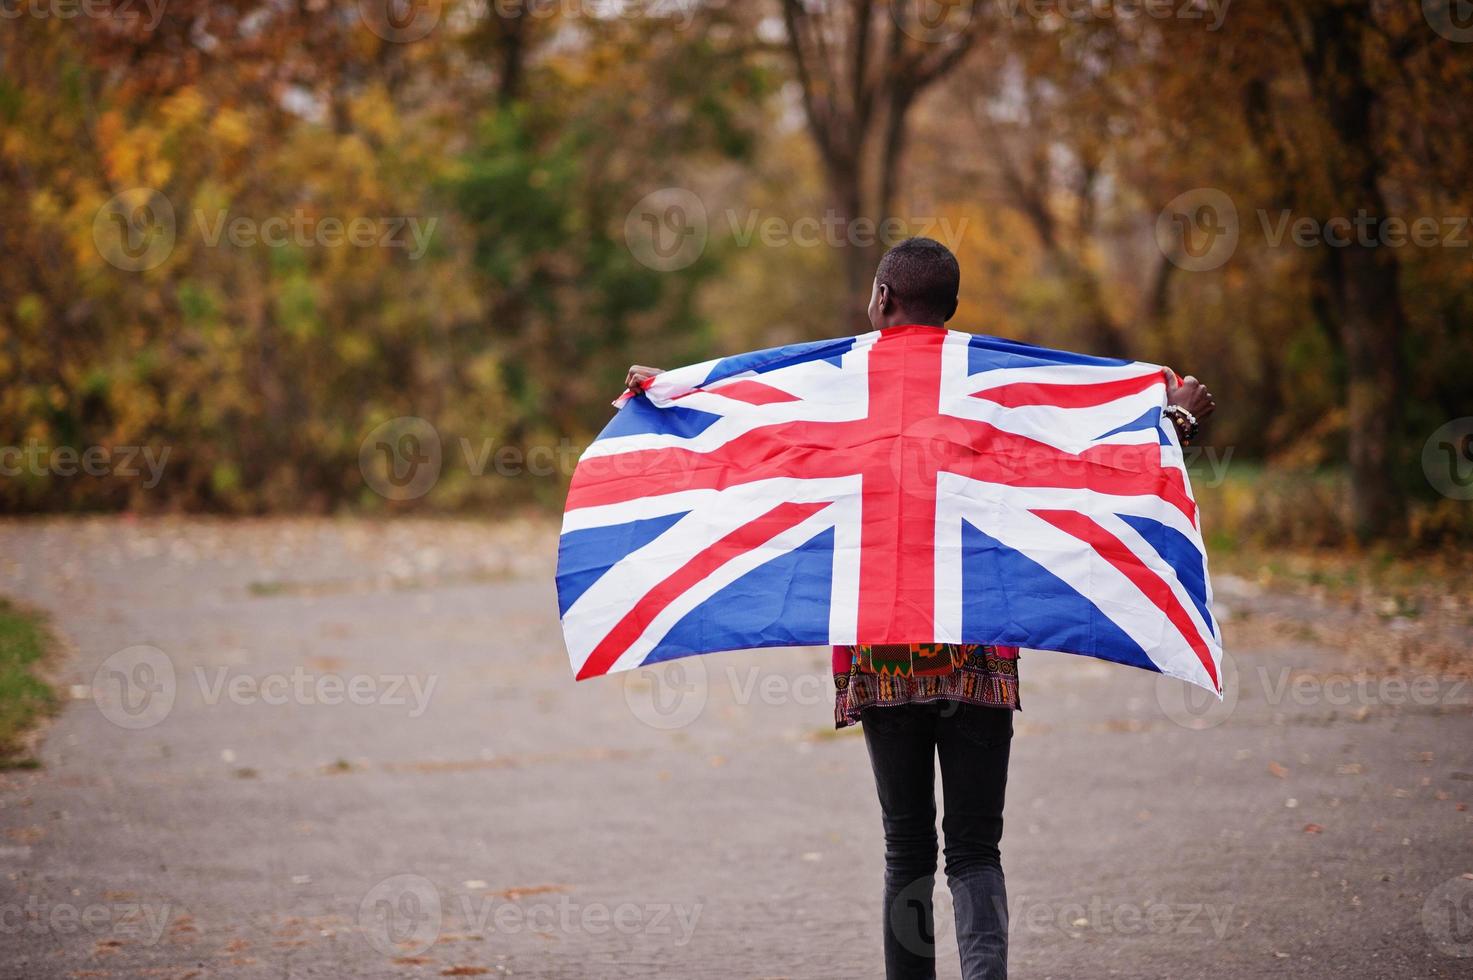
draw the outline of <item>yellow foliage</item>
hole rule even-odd
[[[29,210],[31,218],[40,226],[56,226],[61,222],[63,207],[56,194],[50,188],[41,188],[31,195],[29,201]]]
[[[350,116],[356,129],[382,143],[394,142],[400,138],[402,131],[399,119],[389,94],[382,85],[373,85],[350,104]]]
[[[229,107],[223,107],[216,112],[209,125],[209,134],[211,138],[217,140],[228,150],[238,150],[247,146],[253,138],[252,128],[249,120],[245,114]]]
[[[172,129],[182,129],[196,122],[206,110],[206,100],[194,87],[185,87],[164,100],[160,108],[160,113]]]
[[[146,162],[141,172],[142,182],[145,186],[156,189],[165,187],[173,174],[173,166],[170,161],[162,157],[154,157]]]
[[[8,129],[0,132],[0,155],[12,159],[24,159],[26,155],[27,140],[21,131],[13,129]]]
[[[126,121],[122,113],[116,110],[107,110],[100,114],[97,121],[96,136],[99,145],[104,147],[116,145],[123,137],[127,129]]]
[[[114,186],[128,187],[138,184],[140,167],[148,145],[157,143],[155,135],[145,128],[141,127],[132,130],[121,132],[114,141],[104,145],[103,162],[107,178]]]
[[[954,250],[963,271],[960,299],[956,322],[965,331],[1001,336],[1020,336],[1026,331],[1016,320],[1019,289],[1034,281],[1040,256],[1033,235],[1022,218],[1012,211],[981,207],[973,202],[959,202],[941,209],[958,235]]]

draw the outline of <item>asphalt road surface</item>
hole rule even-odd
[[[48,611],[64,646],[55,669],[67,705],[43,735],[40,769],[0,775],[0,977],[220,977],[877,978],[882,854],[878,811],[861,736],[833,733],[826,650],[781,650],[714,656],[650,672],[574,684],[562,646],[550,576],[556,541],[548,527],[447,522],[92,520],[0,523],[0,592]],[[1011,904],[1011,975],[1020,978],[1473,978],[1473,691],[1450,678],[1395,675],[1252,624],[1254,598],[1218,581],[1233,669],[1222,706],[1188,700],[1180,683],[1076,657],[1026,652],[1003,847]],[[942,976],[957,976],[951,929],[942,915]]]

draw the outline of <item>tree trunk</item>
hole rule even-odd
[[[892,215],[906,140],[906,120],[917,98],[957,65],[974,43],[983,18],[974,18],[966,31],[942,44],[916,43],[907,38],[895,16],[887,16],[870,0],[810,6],[802,0],[782,0],[787,47],[801,91],[809,129],[824,165],[830,195],[841,221],[841,264],[847,296],[838,317],[841,332],[868,331],[866,312],[875,266],[880,254],[878,235],[885,220]],[[877,38],[883,53],[877,62],[872,56]]]
[[[494,11],[503,33],[500,55],[501,69],[498,90],[498,101],[502,106],[512,105],[521,95],[525,58],[526,9],[520,7],[513,12]]]
[[[1400,432],[1402,389],[1401,340],[1404,318],[1399,291],[1399,274],[1395,258],[1385,245],[1369,247],[1351,245],[1337,256],[1336,287],[1340,332],[1347,365],[1347,417],[1351,489],[1350,496],[1352,525],[1357,538],[1364,541],[1391,536],[1403,530],[1404,500],[1395,475],[1399,470],[1396,448]]]
[[[1380,188],[1374,117],[1377,93],[1367,75],[1363,47],[1367,42],[1369,11],[1359,7],[1330,5],[1310,20],[1305,64],[1310,86],[1339,145],[1327,148],[1336,214],[1328,217],[1356,221],[1363,213],[1367,219],[1363,229],[1355,227],[1345,245],[1320,244],[1333,252],[1325,266],[1331,277],[1331,297],[1346,358],[1351,521],[1355,535],[1362,541],[1392,537],[1404,529],[1405,503],[1397,477],[1402,395],[1401,343],[1406,319],[1400,295],[1398,260],[1381,233],[1387,209]]]
[[[855,169],[841,166],[829,168],[829,184],[836,206],[840,239],[839,249],[844,277],[845,297],[837,319],[840,334],[863,332],[870,330],[867,311],[876,258],[875,249],[858,244],[866,239],[856,234],[857,222],[867,219],[861,176]]]

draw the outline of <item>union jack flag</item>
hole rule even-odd
[[[580,679],[700,653],[771,646],[956,642],[1009,645],[1081,654],[1161,672],[1220,693],[1221,645],[1196,507],[1175,428],[1164,415],[1166,380],[1161,366],[1086,356],[933,327],[905,326],[837,340],[786,346],[673,370],[655,377],[640,396],[624,396],[612,421],[581,458],[572,480],[560,544],[557,583],[562,621],[573,670]]]

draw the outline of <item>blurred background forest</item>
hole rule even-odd
[[[807,0],[6,0],[0,24],[0,326],[0,510],[273,512],[557,510],[575,452],[603,425],[629,362],[672,366],[724,353],[860,331],[873,265],[888,242],[923,233],[951,245],[964,266],[959,329],[1166,363],[1209,381],[1221,408],[1197,466],[1215,540],[1334,546],[1357,539],[1420,546],[1471,540],[1473,356],[1473,29],[1450,0],[1057,0]],[[375,490],[370,433],[403,416],[424,420],[441,456],[434,489],[402,501]],[[154,478],[143,464],[169,453]]]

